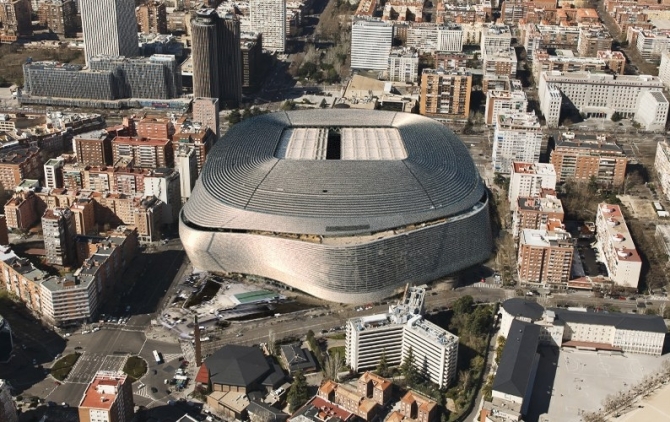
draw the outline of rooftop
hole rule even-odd
[[[541,328],[540,326],[514,319],[511,325],[508,336],[492,386],[492,390],[501,392],[512,396],[524,398],[529,387],[532,387],[533,363],[536,358]]]
[[[315,396],[294,414],[291,419],[294,422],[309,422],[346,421],[353,417],[353,414],[338,406],[317,396]]]
[[[628,330],[659,333],[667,333],[667,328],[662,317],[655,315],[645,315],[622,313],[597,312],[570,310],[562,308],[548,308],[547,311],[553,311],[555,315],[554,323],[561,321],[597,325],[612,326],[620,330]]]
[[[598,207],[597,218],[598,222],[601,215],[605,224],[598,225],[598,230],[605,229],[607,233],[599,233],[599,236],[603,236],[607,238],[611,241],[613,246],[617,251],[617,258],[621,260],[632,261],[640,261],[641,259],[637,251],[622,213],[619,206],[605,203],[601,203]]]
[[[120,372],[99,371],[91,382],[87,388],[79,405],[80,408],[88,408],[109,410],[112,406],[121,388],[127,377],[124,373]]]
[[[531,229],[523,229],[520,236],[520,245],[525,245],[535,247],[540,247],[544,248],[555,247],[572,248],[573,244],[571,235],[565,231],[557,228],[557,229],[550,231],[539,229],[541,230]]]
[[[542,213],[564,213],[564,211],[561,200],[552,195],[539,198],[533,197],[520,197],[517,199],[518,203],[518,209],[522,211],[536,211]]]
[[[458,343],[458,337],[444,329],[428,321],[421,319],[410,320],[406,326],[407,329],[429,339],[432,343],[437,343],[443,346],[452,345],[450,344]]]
[[[535,129],[539,130],[541,126],[537,117],[533,112],[524,113],[520,113],[508,114],[498,114],[497,120],[497,124],[502,127],[510,128],[514,128]]]
[[[612,134],[586,134],[582,133],[578,134],[571,132],[565,132],[561,134],[556,142],[555,150],[563,152],[571,149],[582,150],[584,154],[595,153],[599,154],[618,155],[625,156],[623,149],[618,145],[616,136]]]
[[[515,174],[547,175],[556,175],[555,169],[553,164],[547,163],[531,163],[514,161],[513,164],[513,170]]]

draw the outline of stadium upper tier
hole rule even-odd
[[[326,111],[302,111],[264,115],[235,125],[210,153],[194,192],[184,210],[184,219],[201,229],[260,230],[286,233],[324,235],[374,232],[459,214],[472,208],[483,196],[485,189],[467,149],[453,132],[432,120],[414,114],[371,111],[330,110]],[[285,151],[296,143],[286,140],[297,132],[321,132],[328,154],[319,154],[314,158],[288,158]],[[359,136],[360,151],[374,153],[383,149],[378,145],[386,140],[383,135],[391,134],[390,148],[404,149],[390,159],[350,159],[353,150],[346,131],[366,131]],[[320,140],[311,137],[312,145]]]

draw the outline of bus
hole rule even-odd
[[[153,355],[155,359],[157,364],[160,364],[162,361],[161,357],[158,351],[156,350],[154,350],[153,353]]]

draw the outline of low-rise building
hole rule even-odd
[[[621,51],[613,51],[608,49],[604,50],[597,51],[596,58],[604,61],[607,67],[612,71],[623,76],[625,73],[626,58]]]
[[[42,175],[43,165],[40,153],[40,148],[31,146],[29,147],[18,146],[20,147],[7,148],[0,151],[0,184],[6,191],[11,191],[25,179],[42,179]]]
[[[554,54],[549,54],[546,49],[539,49],[534,51],[532,58],[532,71],[534,80],[538,82],[542,72],[551,71],[571,72],[582,71],[602,71],[606,69],[607,65],[605,61],[598,57],[576,57],[572,50],[555,50]]]
[[[290,374],[300,371],[304,373],[308,373],[316,371],[317,367],[313,356],[310,350],[302,348],[300,343],[281,345],[281,358]]]
[[[585,183],[595,180],[600,184],[617,187],[622,186],[625,181],[626,170],[628,159],[623,150],[617,143],[614,135],[599,134],[595,135],[585,134],[577,134],[570,132],[560,134],[550,155],[550,161],[556,170],[557,180],[562,183],[570,180],[578,182]]]
[[[498,75],[503,76],[516,77],[518,63],[516,53],[514,47],[508,47],[510,48],[491,51],[488,52],[482,56],[483,60],[483,70],[485,75]]]
[[[581,57],[596,57],[598,51],[603,50],[611,50],[613,39],[608,30],[603,26],[599,24],[583,25],[580,28],[577,50]]]
[[[13,197],[9,199],[5,205],[5,214],[7,227],[10,229],[16,229],[27,230],[39,221],[41,214],[37,196],[31,191],[25,192],[17,192]]]
[[[604,259],[603,260],[607,268],[609,276],[613,282],[619,285],[631,288],[637,288],[639,281],[642,263],[619,206],[605,203],[600,203],[596,215],[596,238]]]

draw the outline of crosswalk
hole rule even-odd
[[[162,354],[163,360],[165,362],[169,362],[178,359],[178,358],[183,355],[179,353],[164,353],[166,354]]]
[[[136,395],[149,399],[153,399],[150,395],[148,389],[149,388],[145,385],[143,385],[137,389],[134,393]]]

